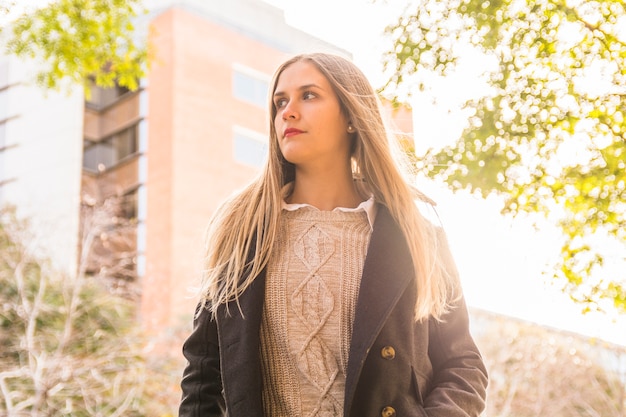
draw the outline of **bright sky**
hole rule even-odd
[[[626,317],[612,317],[602,314],[580,314],[581,307],[570,301],[542,272],[558,255],[560,246],[558,233],[553,226],[544,223],[537,231],[528,220],[503,218],[499,213],[497,201],[485,201],[469,195],[454,195],[441,184],[428,183],[421,187],[438,202],[438,211],[446,228],[452,249],[460,271],[468,304],[488,310],[626,345]],[[387,46],[381,33],[386,25],[393,22],[406,1],[394,0],[320,0],[313,2],[306,0],[263,0],[284,10],[287,23],[352,52],[356,64],[361,67],[376,87],[384,82],[381,72],[381,56]],[[465,68],[460,76],[435,84],[433,96],[423,95],[412,104],[414,109],[414,129],[418,146],[441,146],[457,139],[465,120],[460,109],[460,103],[475,93],[480,83],[471,77],[481,69],[475,66]],[[433,97],[437,99],[438,105],[431,104]]]

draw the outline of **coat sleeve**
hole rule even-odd
[[[465,302],[461,299],[455,306],[454,310],[447,314],[441,322],[431,319],[430,330],[429,356],[433,367],[432,389],[424,400],[424,408],[428,417],[478,417],[484,409],[488,377],[486,369],[480,354],[468,330],[468,317]]]
[[[459,288],[458,296],[449,312],[439,320],[431,318],[429,324],[429,345],[428,350],[433,370],[432,390],[424,399],[424,409],[428,417],[478,417],[485,408],[486,391],[488,380],[487,371],[479,351],[469,331],[469,317],[464,298]],[[458,280],[458,273],[442,230],[439,230],[439,254],[455,280]]]
[[[194,321],[193,331],[183,345],[183,355],[187,360],[187,364],[184,370],[181,383],[182,397],[179,409],[179,417],[216,417],[225,415],[225,405],[221,380],[219,347],[216,323],[208,309],[198,307]]]

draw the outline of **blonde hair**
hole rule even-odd
[[[281,188],[295,178],[294,166],[282,156],[274,126],[276,109],[271,99],[278,80],[285,68],[298,61],[309,61],[328,79],[347,117],[357,131],[352,154],[353,176],[364,183],[377,202],[385,205],[405,236],[412,258],[418,290],[414,316],[418,321],[432,316],[438,319],[448,310],[456,288],[456,271],[440,253],[439,247],[442,243],[435,226],[426,220],[417,208],[412,188],[401,174],[392,155],[386,127],[381,114],[379,98],[363,73],[348,59],[325,53],[315,53],[295,56],[282,64],[275,73],[270,86],[269,143],[269,157],[259,177],[242,191],[222,205],[211,220],[207,231],[205,265],[201,289],[204,305],[214,313],[220,305],[236,301],[268,264],[277,232],[282,200]]]

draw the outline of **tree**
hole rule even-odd
[[[105,198],[95,198],[83,189],[80,212],[81,226],[80,258],[78,274],[93,277],[100,280],[112,292],[129,300],[136,301],[140,298],[140,290],[136,270],[136,230],[137,226],[135,220],[127,218],[123,213],[124,203],[124,198],[113,195]]]
[[[118,416],[142,416],[142,390],[144,378],[144,368],[141,356],[141,338],[133,325],[134,306],[130,301],[113,295],[102,285],[102,281],[79,274],[75,276],[60,273],[51,268],[50,263],[36,256],[32,248],[27,226],[16,218],[13,211],[3,210],[0,214],[0,361],[0,414],[11,416],[82,416],[95,415]]]
[[[134,90],[138,87],[138,80],[145,75],[147,60],[147,48],[137,36],[133,19],[138,16],[141,0],[57,0],[31,13],[25,13],[13,23],[7,44],[7,52],[22,57],[42,60],[42,68],[37,77],[38,83],[46,88],[55,89],[59,88],[61,80],[66,79],[86,87],[90,79],[94,79],[97,85],[109,88],[115,84]],[[85,88],[87,95],[90,89]]]
[[[0,3],[0,14],[4,14],[5,15],[9,13],[11,9],[11,8],[15,6],[15,2],[13,1],[9,1],[11,2],[4,2]]]
[[[11,417],[24,416],[173,416],[179,399],[172,395],[178,385],[182,364],[173,357],[146,355],[146,340],[136,320],[138,289],[134,268],[128,268],[135,255],[135,247],[130,243],[129,222],[118,215],[125,201],[113,196],[99,202],[85,196],[81,208],[81,238],[78,273],[74,275],[60,273],[52,268],[50,262],[40,257],[27,223],[17,218],[13,209],[0,209],[0,415]]]
[[[136,220],[129,215],[128,196],[118,195],[114,190],[102,187],[97,182],[83,182],[83,191],[81,197],[81,234],[78,274],[92,281],[97,282],[108,298],[112,297],[131,306],[134,312],[138,306],[137,302],[141,295],[140,285],[136,271]],[[177,392],[183,365],[178,357],[170,353],[178,350],[182,334],[169,334],[162,342],[170,347],[166,354],[152,351],[150,344],[141,332],[140,324],[134,314],[119,319],[125,321],[119,324],[129,331],[128,335],[137,338],[136,342],[141,344],[141,357],[134,365],[139,373],[141,389],[136,390],[136,401],[141,404],[142,415],[167,417],[174,415],[178,405],[179,398],[172,394]],[[172,329],[172,332],[180,332],[180,329]],[[123,334],[121,343],[126,343]]]
[[[403,94],[416,94],[409,86],[427,87],[427,75],[445,76],[454,72],[464,52],[469,49],[480,52],[485,66],[486,95],[469,100],[464,107],[472,113],[462,135],[453,145],[428,151],[419,161],[419,168],[429,176],[443,180],[454,190],[467,189],[484,197],[493,193],[504,197],[503,214],[539,213],[557,222],[564,236],[560,259],[554,267],[553,275],[561,279],[572,298],[585,304],[586,308],[607,308],[626,313],[626,267],[608,269],[608,264],[624,263],[626,251],[626,31],[626,4],[621,0],[422,0],[407,7],[397,22],[386,29],[394,47],[384,58],[384,69],[390,76],[381,93],[398,99]],[[605,249],[612,245],[618,249],[612,252]]]

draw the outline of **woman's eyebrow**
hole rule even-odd
[[[321,89],[323,88],[314,83],[309,83],[311,84],[306,84],[301,86],[296,89],[300,91],[305,90],[311,88],[316,88]],[[281,97],[286,95],[286,93],[282,91],[276,91],[273,96],[276,97]]]

